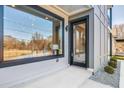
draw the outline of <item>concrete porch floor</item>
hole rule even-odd
[[[72,66],[68,67],[68,68],[61,71],[55,73],[46,77],[38,78],[34,80],[29,81],[24,83],[13,86],[11,87],[22,88],[79,88],[77,87],[82,88],[90,88],[95,87],[93,88],[102,87],[107,87],[105,88],[109,87],[109,86],[101,84],[102,83],[98,83],[94,81],[87,79],[92,75],[91,71],[85,69],[85,68],[73,66]]]

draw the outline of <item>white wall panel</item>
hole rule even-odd
[[[100,6],[94,6],[94,21],[95,19],[94,24],[94,43],[95,41],[94,46],[94,71],[96,71],[101,68],[102,68],[107,64],[108,60],[108,53],[107,55],[108,51],[108,47],[109,49],[108,44],[108,33],[109,35],[108,30],[107,26],[108,28],[107,19],[107,7],[102,5]]]

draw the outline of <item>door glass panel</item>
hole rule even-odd
[[[73,25],[73,40],[74,44],[73,42],[74,46],[73,44],[74,50],[73,49],[74,52],[74,56],[73,60],[74,62],[85,63],[85,28],[86,24],[84,23],[77,23]]]

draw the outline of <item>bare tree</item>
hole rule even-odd
[[[40,33],[37,32],[32,35],[32,40],[31,41],[33,52],[35,49],[36,53],[39,53],[39,51],[43,50],[44,46],[43,45],[44,42],[43,37]]]

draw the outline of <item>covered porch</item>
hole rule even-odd
[[[12,86],[12,87],[16,88],[14,87],[19,88],[36,88],[34,87],[39,88],[104,88],[102,87],[107,88],[111,88],[110,86],[99,83],[88,78],[92,75],[90,74],[92,74],[90,70],[87,70],[83,68],[75,66],[70,66],[72,67],[69,67],[65,69],[49,75],[45,77],[40,77],[36,79],[32,80],[19,84]]]

